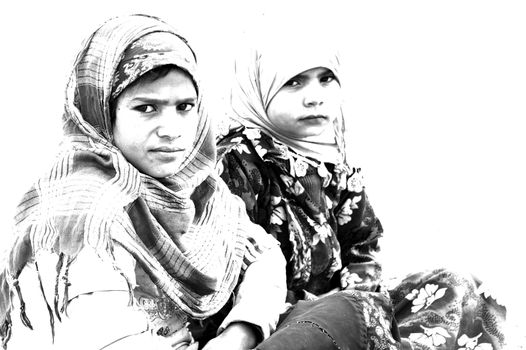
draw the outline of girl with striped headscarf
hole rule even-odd
[[[282,349],[500,349],[504,341],[502,330],[505,308],[478,292],[480,283],[470,276],[441,269],[409,276],[389,290],[382,281],[381,266],[377,256],[383,229],[368,200],[360,169],[352,165],[347,155],[341,84],[343,79],[338,56],[325,38],[301,33],[291,33],[288,28],[278,37],[272,36],[237,57],[231,99],[233,123],[229,131],[218,143],[218,170],[230,189],[244,200],[249,217],[280,241],[282,251],[287,261],[287,301],[295,306],[282,315],[276,332],[256,348],[263,350]]]
[[[13,239],[0,271],[0,331],[4,348],[26,348],[37,344],[45,347],[94,349],[111,348],[196,348],[211,339],[206,348],[248,349],[269,335],[274,328],[285,297],[283,260],[276,241],[248,219],[242,202],[230,193],[220,178],[212,171],[215,164],[215,138],[210,128],[210,120],[203,108],[195,55],[188,43],[163,21],[150,16],[135,15],[110,19],[99,28],[86,41],[76,60],[68,85],[64,117],[64,139],[60,152],[50,170],[38,179],[22,199],[16,214]],[[265,306],[260,303],[260,293],[265,295]]]

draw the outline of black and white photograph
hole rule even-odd
[[[519,1],[301,1],[181,0],[64,2],[32,1],[3,3],[0,22],[3,111],[0,236],[0,340],[3,349],[38,349],[321,350],[515,350],[526,349],[525,247],[526,177],[526,3]]]

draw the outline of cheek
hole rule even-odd
[[[127,157],[128,157],[130,153],[133,154],[134,149],[133,145],[130,141],[134,139],[130,139],[129,134],[125,133],[123,133],[123,131],[119,129],[119,130],[115,131],[114,134],[114,143],[117,148]]]
[[[184,131],[184,135],[186,135],[186,139],[187,139],[186,143],[190,146],[192,145],[196,137],[199,123],[199,116],[195,115],[187,125],[186,129]]]
[[[267,115],[269,119],[273,124],[278,125],[284,125],[288,124],[290,117],[292,111],[295,103],[291,98],[286,95],[279,93],[274,98],[269,105],[267,109]]]
[[[135,123],[119,123],[119,120],[117,120],[114,126],[113,135],[114,133],[114,142],[115,146],[121,150],[125,154],[136,151],[137,145],[141,139],[141,133],[143,129],[138,125],[133,124]]]
[[[326,92],[326,101],[328,101],[332,107],[333,106],[334,106],[338,108],[341,106],[343,99],[343,95],[341,89],[338,85],[336,85],[331,88],[329,88]]]

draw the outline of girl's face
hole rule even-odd
[[[267,108],[267,113],[269,120],[287,136],[297,138],[301,138],[320,135],[325,129],[331,125],[333,121],[341,112],[341,91],[339,83],[336,77],[331,70],[323,67],[316,67],[303,72],[295,76],[285,83],[271,101]]]
[[[153,81],[139,80],[134,84],[124,90],[117,99],[114,126],[114,143],[121,151],[127,160],[141,172],[156,178],[163,178],[173,175],[179,170],[188,149],[192,146],[196,133],[199,117],[197,111],[197,93],[191,78],[187,73],[174,67],[168,74]]]

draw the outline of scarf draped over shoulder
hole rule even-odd
[[[142,15],[109,19],[87,39],[77,58],[68,84],[64,117],[64,139],[59,153],[49,171],[39,178],[24,196],[17,209],[12,242],[0,273],[0,329],[4,342],[9,337],[11,302],[16,293],[23,305],[21,289],[17,280],[24,267],[36,257],[39,251],[54,251],[59,257],[57,285],[63,280],[67,288],[67,268],[82,248],[91,247],[102,257],[111,256],[115,245],[122,245],[148,274],[154,283],[183,311],[195,318],[204,318],[215,313],[226,303],[237,283],[240,273],[270,244],[266,235],[256,236],[257,228],[249,224],[243,204],[228,191],[212,170],[215,163],[215,138],[210,129],[210,121],[199,100],[199,120],[193,147],[186,152],[184,161],[175,175],[160,180],[141,173],[128,162],[112,142],[111,100],[142,74],[158,66],[172,64],[188,72],[199,92],[195,55],[185,40],[170,26],[156,18]],[[22,305],[21,316],[24,324],[31,326]],[[55,294],[55,315],[60,317]]]

